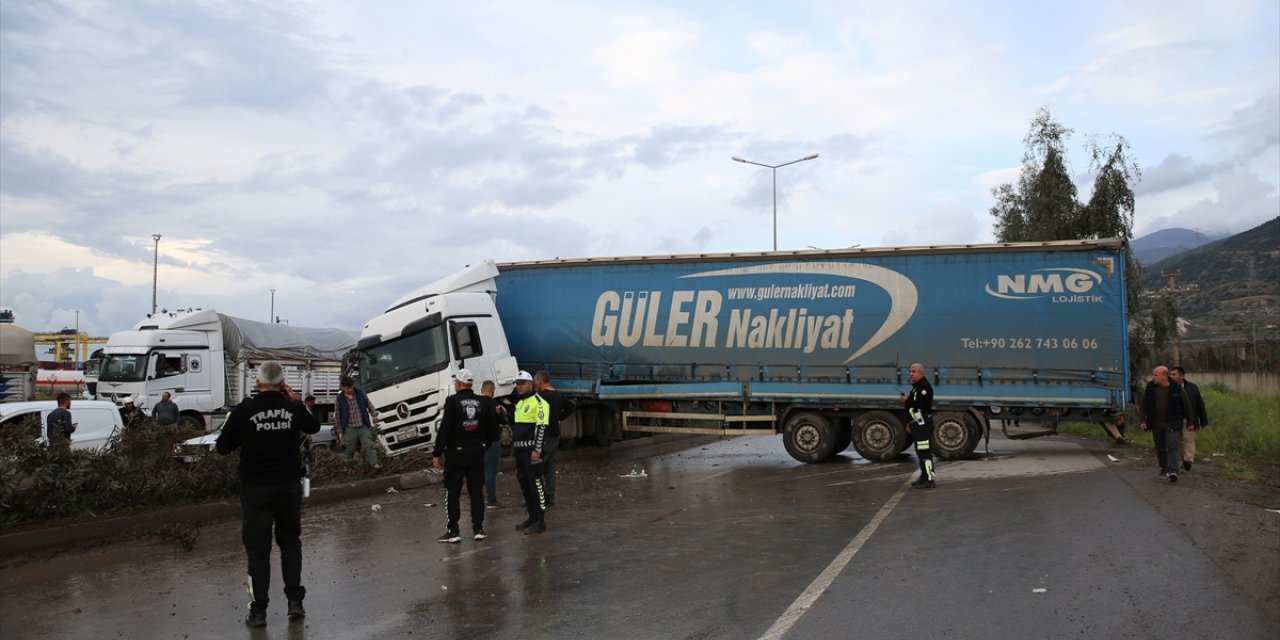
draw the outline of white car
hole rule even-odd
[[[188,464],[200,457],[214,453],[216,441],[222,429],[218,430],[187,440],[175,446],[174,454],[176,459],[183,464]],[[322,425],[321,430],[311,436],[311,449],[326,449],[332,451],[341,451],[341,443],[336,440],[335,429],[332,425]]]
[[[123,424],[119,409],[114,403],[107,401],[72,400],[70,410],[76,429],[70,439],[72,449],[100,449],[105,446],[112,435],[123,429]],[[46,428],[48,415],[57,407],[56,401],[31,401],[0,404],[0,428],[15,428],[18,423],[30,416],[38,415],[40,427],[38,437],[41,442],[46,441]]]

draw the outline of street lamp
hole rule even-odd
[[[157,306],[156,294],[157,290],[158,266],[158,244],[161,238],[161,234],[153,234],[152,237],[155,243],[153,263],[153,291],[152,312],[153,317],[156,314]]]
[[[737,162],[755,165],[772,169],[773,179],[773,250],[777,252],[777,192],[776,169],[788,165],[810,160],[816,159],[820,156],[817,153],[798,159],[777,165],[771,165],[747,160],[737,156],[732,156],[731,159]]]
[[[276,290],[275,288],[270,289],[271,297],[271,314],[268,322],[275,323],[274,305],[274,301]]]

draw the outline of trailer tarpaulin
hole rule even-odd
[[[20,366],[33,365],[37,363],[34,338],[31,332],[12,324],[0,324],[0,365],[7,366]]]
[[[235,361],[255,359],[304,360],[341,360],[345,353],[355,347],[359,333],[333,328],[309,328],[255,321],[219,314],[223,332],[224,347],[229,358]]]

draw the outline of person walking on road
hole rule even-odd
[[[482,383],[481,396],[489,401],[494,409],[499,437],[495,438],[486,449],[484,461],[484,475],[486,495],[486,508],[499,508],[497,496],[497,478],[501,457],[503,428],[508,425],[507,412],[506,407],[495,399],[496,385],[492,380],[487,380]]]
[[[170,392],[166,391],[162,393],[162,398],[154,407],[152,411],[152,416],[161,427],[170,430],[176,430],[178,427],[179,413],[179,407],[172,401]]]
[[[933,432],[932,404],[933,392],[930,382],[926,379],[923,365],[915,362],[909,366],[909,379],[912,384],[912,388],[909,394],[901,394],[900,398],[911,420],[907,426],[908,434],[913,440],[921,472],[920,478],[911,485],[917,489],[934,489],[936,478],[930,446],[930,442]]]
[[[302,467],[299,440],[304,435],[318,432],[321,424],[305,408],[298,396],[285,382],[283,367],[277,361],[266,361],[258,367],[256,384],[259,394],[243,401],[232,412],[215,443],[217,453],[225,455],[240,449],[239,473],[242,514],[242,541],[247,555],[250,603],[246,624],[251,627],[265,627],[270,585],[272,532],[280,551],[280,562],[289,619],[295,620],[305,616],[303,602],[307,591],[301,582],[302,558],[301,535]]]
[[[348,461],[352,460],[358,451],[363,450],[369,466],[375,471],[381,469],[377,451],[373,436],[373,429],[378,423],[379,413],[371,404],[363,390],[355,387],[353,379],[349,377],[344,377],[339,381],[342,391],[338,396],[336,402],[335,430],[345,449],[345,456]]]
[[[538,393],[548,404],[550,408],[547,434],[541,458],[544,465],[544,481],[546,493],[546,506],[550,507],[556,505],[556,467],[555,460],[561,434],[560,422],[574,413],[575,405],[552,386],[550,373],[546,370],[540,370],[535,375],[535,387]]]
[[[517,465],[517,476],[527,508],[528,518],[517,526],[517,530],[523,530],[525,534],[538,534],[546,531],[545,516],[545,488],[543,480],[544,465],[541,458],[546,439],[551,405],[534,391],[533,377],[526,371],[520,371],[516,377],[515,404],[513,423],[513,449]]]
[[[491,402],[473,392],[474,377],[471,371],[462,368],[454,376],[455,393],[446,398],[433,453],[433,466],[437,469],[443,468],[447,497],[448,530],[436,540],[443,543],[459,543],[460,497],[464,479],[470,500],[470,512],[474,541],[487,538],[483,526],[485,511],[483,492],[485,453],[490,444],[498,439],[496,416]]]
[[[1195,458],[1195,441],[1198,431],[1208,425],[1208,418],[1203,398],[1197,385],[1185,379],[1185,369],[1181,366],[1174,366],[1170,372],[1170,377],[1173,383],[1181,385],[1190,404],[1190,410],[1185,428],[1181,434],[1179,445],[1181,464],[1183,471],[1190,471]]]
[[[1191,404],[1182,386],[1172,383],[1167,366],[1160,365],[1154,368],[1152,381],[1146,386],[1143,398],[1143,420],[1141,427],[1143,431],[1151,430],[1157,454],[1157,459],[1161,469],[1160,477],[1165,478],[1171,483],[1178,482],[1179,454],[1179,442],[1181,433],[1191,414]]]

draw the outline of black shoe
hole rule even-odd
[[[473,529],[473,539],[478,541],[486,539],[487,536],[482,526]]]
[[[1168,474],[1168,481],[1171,483],[1177,483],[1178,481],[1178,474],[1176,473],[1172,473]]]
[[[304,617],[306,614],[302,600],[289,600],[287,614],[289,619],[298,619]]]
[[[1169,472],[1165,471],[1161,471],[1158,477],[1161,479],[1167,479],[1169,475]]]
[[[266,613],[265,609],[255,609],[251,608],[248,615],[245,620],[245,624],[249,627],[254,628],[265,627],[267,623]]]
[[[536,522],[536,519],[531,517],[516,525],[515,529],[518,531],[522,531],[526,529]]]
[[[531,524],[523,530],[525,535],[544,533],[547,529],[544,521],[540,520]]]
[[[447,531],[436,539],[437,541],[443,543],[458,543],[461,541],[461,537],[459,533],[455,531]]]
[[[935,488],[935,484],[933,480],[921,479],[912,483],[912,487],[916,489],[931,489]]]
[[[1183,461],[1182,463],[1182,467],[1184,471],[1190,471],[1192,467],[1192,462],[1190,461]]]

